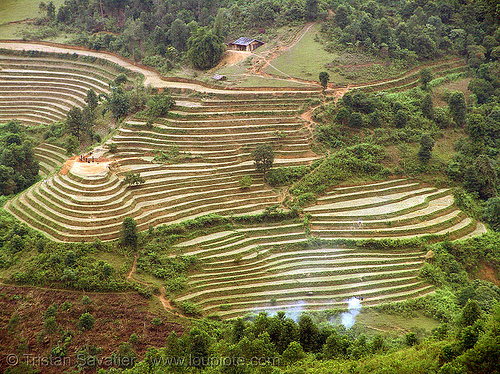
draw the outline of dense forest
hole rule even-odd
[[[491,55],[498,57],[500,51],[492,36],[498,15],[495,2],[425,1],[376,1],[350,2],[311,0],[297,1],[293,0],[233,1],[106,1],[68,0],[59,9],[41,2],[40,8],[44,16],[39,22],[49,28],[67,31],[77,31],[79,36],[73,42],[96,50],[105,49],[153,66],[166,73],[182,61],[189,61],[196,67],[204,69],[215,66],[222,54],[222,44],[242,35],[248,35],[266,40],[266,35],[274,35],[272,31],[282,26],[312,21],[322,21],[325,49],[348,48],[364,52],[403,60],[430,59],[450,54],[463,55],[474,61],[475,68]],[[207,51],[208,61],[198,62],[196,58],[200,50]]]

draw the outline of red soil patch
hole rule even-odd
[[[60,174],[63,175],[67,175],[69,171],[72,167],[76,160],[77,160],[78,156],[74,156],[66,160],[66,161],[63,165],[60,170]]]
[[[477,275],[478,278],[484,280],[494,283],[495,285],[500,286],[500,280],[498,279],[494,268],[488,265],[483,263]]]
[[[60,170],[60,175],[66,175],[75,166],[79,174],[83,174],[90,175],[98,174],[104,172],[107,168],[110,162],[115,161],[109,158],[99,157],[101,158],[94,159],[94,162],[83,162],[79,161],[79,156],[73,156],[64,163]],[[86,157],[92,158],[87,155]]]
[[[227,50],[228,51],[225,51],[220,62],[216,68],[216,69],[219,68],[223,67],[227,65],[233,65],[239,62],[244,60],[248,57],[252,55],[252,52]]]
[[[83,293],[70,291],[0,285],[0,358],[0,373],[9,367],[4,359],[8,354],[16,354],[22,358],[23,353],[41,357],[50,357],[51,348],[61,345],[62,331],[73,331],[73,337],[67,349],[68,362],[73,366],[77,363],[76,352],[91,344],[101,349],[97,357],[108,358],[124,342],[128,342],[132,333],[138,334],[138,343],[132,343],[132,348],[137,352],[138,360],[142,359],[148,348],[163,346],[166,338],[173,331],[180,335],[183,331],[182,325],[165,322],[156,327],[151,321],[158,316],[148,311],[148,300],[135,293],[87,293],[93,303],[87,305],[81,305]],[[50,334],[44,333],[44,313],[54,301],[59,306],[57,314],[58,331]],[[96,320],[91,331],[81,332],[78,326],[78,319],[85,312],[91,313]],[[61,373],[68,370],[69,366],[36,367],[44,373]],[[17,312],[20,318],[18,323],[7,329],[8,323]],[[60,307],[64,301],[72,302],[72,307],[67,311],[62,311]]]

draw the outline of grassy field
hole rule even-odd
[[[356,317],[356,322],[374,333],[402,331],[408,330],[415,331],[423,330],[428,333],[434,328],[439,327],[439,322],[433,319],[418,313],[414,316],[410,317],[390,314],[379,312],[372,309],[361,311],[361,313]]]
[[[0,39],[14,39],[19,38],[19,34],[18,36],[19,30],[24,26],[20,24],[3,24],[5,25],[0,25]]]
[[[314,39],[319,32],[319,25],[315,25],[304,35],[300,41],[291,48],[272,61],[272,66],[266,67],[265,72],[276,75],[285,76],[289,75],[294,77],[311,80],[316,80],[319,72],[325,70],[325,65],[331,62],[337,56],[324,50],[323,45]]]
[[[432,98],[433,96],[433,102],[436,107],[444,107],[448,105],[446,101],[447,93],[455,91],[459,91],[463,92],[465,97],[467,101],[472,93],[467,89],[468,85],[470,81],[470,78],[462,78],[464,79],[453,80],[438,86],[433,91]]]
[[[278,76],[298,78],[317,81],[319,72],[326,71],[330,74],[330,81],[340,85],[363,83],[386,79],[394,78],[410,68],[406,63],[395,61],[388,62],[385,59],[357,52],[338,51],[334,53],[327,52],[319,40],[320,26],[316,24],[308,30],[306,34],[292,47],[271,61],[271,65],[265,67],[264,72]]]
[[[2,0],[0,3],[0,25],[6,23],[20,21],[26,19],[34,18],[39,16],[38,8],[40,1],[38,0]],[[60,5],[64,3],[64,0],[52,0],[57,9]]]

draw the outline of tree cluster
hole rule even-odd
[[[35,157],[32,142],[25,133],[23,126],[13,120],[5,124],[0,126],[0,194],[4,195],[8,195],[19,192],[30,186],[38,180],[39,164]]]
[[[326,21],[323,28],[324,34],[328,41],[346,47],[353,47],[369,53],[406,60],[415,58],[424,59],[431,59],[450,53],[458,53],[465,56],[475,54],[478,49],[474,47],[481,43],[496,22],[495,16],[485,4],[473,2],[458,2],[452,3],[442,0],[420,2],[416,1],[388,2],[376,2],[371,0],[352,3],[342,3],[337,6],[333,16]]]

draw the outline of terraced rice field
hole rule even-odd
[[[262,212],[267,206],[279,203],[279,196],[262,182],[262,176],[256,173],[250,155],[256,145],[271,142],[275,144],[277,166],[289,166],[310,163],[318,157],[310,150],[309,139],[310,133],[304,130],[296,112],[311,94],[290,93],[278,95],[270,94],[226,96],[213,96],[204,100],[182,98],[170,117],[158,120],[152,128],[147,128],[145,122],[132,119],[122,126],[111,142],[117,144],[117,153],[107,155],[113,160],[102,164],[102,169],[89,174],[84,169],[85,163],[76,162],[67,175],[57,175],[34,186],[8,203],[6,209],[23,221],[59,241],[110,240],[118,238],[123,219],[128,216],[135,218],[141,230],[164,223],[173,223],[211,213],[239,215]],[[152,161],[153,156],[160,150],[166,150],[175,145],[182,154],[189,154],[191,158],[175,165]],[[123,182],[123,174],[129,171],[139,172],[146,181],[142,186],[128,187]],[[253,183],[249,189],[242,190],[238,185],[242,175],[252,175]],[[286,137],[279,139],[276,131],[282,131]],[[108,164],[114,172],[109,172]]]
[[[255,227],[217,233],[178,244],[178,254],[198,256],[202,261],[202,269],[189,276],[188,291],[176,298],[178,302],[189,301],[197,303],[207,313],[229,318],[252,312],[285,310],[292,314],[307,309],[322,309],[345,306],[346,300],[353,296],[363,296],[363,305],[371,305],[424,295],[434,290],[417,276],[426,254],[418,249],[400,250],[375,250],[331,245],[327,240],[318,245],[310,245],[304,229],[300,223],[275,227]],[[449,190],[432,188],[404,179],[386,181],[336,189],[319,199],[318,204],[305,209],[311,214],[311,236],[329,239],[406,238],[433,234],[454,239],[480,234],[486,231],[484,225],[469,218],[455,207]]]
[[[46,177],[54,173],[64,164],[67,159],[66,150],[60,147],[47,143],[43,143],[35,148],[35,155],[39,162],[40,168],[40,174]]]
[[[74,106],[83,107],[87,91],[92,88],[97,94],[108,92],[108,84],[119,74],[117,70],[110,66],[87,63],[81,61],[48,57],[23,57],[4,54],[0,53],[0,122],[5,122],[11,119],[17,119],[28,125],[48,124],[64,120],[68,111]]]
[[[262,182],[262,176],[256,173],[250,154],[258,144],[272,143],[276,153],[275,166],[305,165],[320,157],[311,151],[311,132],[300,119],[299,110],[309,100],[322,94],[317,91],[274,91],[260,92],[228,91],[203,88],[202,93],[192,90],[196,85],[190,83],[173,89],[177,105],[166,118],[160,118],[150,127],[140,118],[130,118],[122,124],[100,154],[104,156],[99,163],[91,164],[75,161],[67,174],[55,173],[66,158],[62,149],[44,143],[35,150],[46,179],[6,203],[5,208],[17,218],[57,241],[112,240],[118,238],[123,218],[134,217],[140,230],[165,223],[174,223],[212,213],[231,215],[259,213],[269,206],[279,204],[282,197]],[[201,260],[201,268],[189,276],[187,291],[175,297],[177,302],[190,301],[200,305],[206,314],[216,314],[228,319],[248,312],[331,308],[344,305],[347,298],[362,294],[364,306],[432,293],[433,288],[417,277],[425,254],[419,250],[375,250],[354,246],[340,246],[328,241],[312,244],[311,237],[327,239],[405,238],[434,234],[438,238],[464,238],[486,232],[485,227],[456,208],[449,190],[436,188],[406,179],[396,179],[361,185],[335,188],[319,198],[316,204],[305,209],[311,216],[308,231],[299,223],[253,226],[215,233],[178,244],[176,249],[179,254],[197,255]],[[117,73],[100,66],[91,69],[73,62],[46,57],[33,60],[9,56],[0,56],[0,121],[18,117],[26,123],[47,123],[62,119],[71,105],[81,105],[88,87],[105,93],[107,83]],[[124,185],[124,174],[130,171],[139,172],[146,181],[143,185],[132,187]],[[181,162],[154,161],[154,156],[173,149],[178,150]],[[249,189],[240,189],[239,182],[243,175],[250,175],[254,181]],[[107,152],[110,142],[118,145],[115,153]],[[149,79],[158,84],[162,83],[149,72]]]
[[[439,189],[423,185],[418,182],[404,179],[398,179],[388,181],[359,186],[337,188],[319,198],[316,205],[304,210],[312,215],[311,224],[311,233],[315,236],[326,238],[406,238],[433,234],[438,235],[446,235],[452,238],[459,238],[472,233],[485,232],[485,226],[468,217],[454,205],[454,199],[449,189]]]

